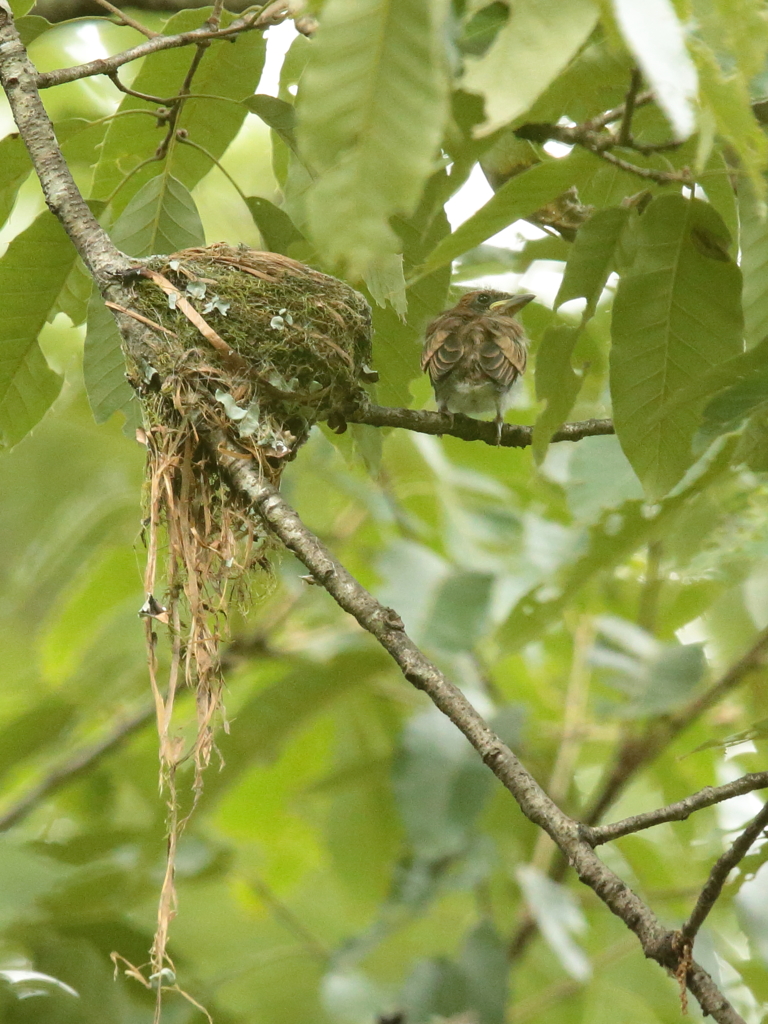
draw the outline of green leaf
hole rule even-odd
[[[76,252],[57,219],[45,210],[28,228],[14,239],[0,262],[0,293],[3,303],[3,311],[0,317],[0,440],[4,446],[13,446],[26,435],[41,418],[59,393],[63,380],[49,368],[36,340],[75,262]]]
[[[591,664],[603,668],[606,682],[631,698],[629,703],[621,709],[625,716],[644,717],[669,713],[687,701],[702,678],[706,664],[702,644],[662,643],[636,624],[614,616],[603,616],[598,619],[598,630],[602,641],[596,644],[590,657]]]
[[[637,179],[615,168],[605,168],[599,158],[584,150],[575,148],[569,156],[561,159],[546,159],[506,182],[484,206],[435,247],[417,273],[421,276],[445,265],[516,221],[535,212],[556,198],[572,186],[576,186],[583,201],[593,202],[590,191],[596,187],[604,191],[607,174],[613,183],[611,191],[614,195],[617,181],[622,194],[629,194],[637,189]]]
[[[537,352],[535,381],[536,397],[547,402],[545,409],[540,413],[534,426],[532,450],[537,463],[541,462],[546,454],[551,437],[567,418],[581,388],[583,377],[573,371],[571,358],[582,328],[559,324],[547,329]]]
[[[216,739],[228,768],[226,775],[208,776],[202,798],[204,804],[231,788],[234,780],[254,762],[267,763],[275,761],[291,737],[315,717],[327,709],[328,705],[351,688],[364,685],[371,675],[378,675],[387,664],[384,655],[372,648],[345,651],[323,664],[297,659],[294,669],[279,681],[262,689],[239,709],[237,715],[239,727]]]
[[[551,624],[561,621],[563,613],[577,595],[599,572],[612,567],[627,557],[649,538],[658,535],[686,506],[692,496],[702,491],[729,469],[736,442],[731,442],[723,447],[710,462],[681,489],[652,507],[639,500],[626,501],[616,509],[607,511],[587,532],[582,554],[563,569],[557,578],[534,587],[521,598],[500,630],[498,639],[512,650],[518,650],[531,640],[540,638]]]
[[[531,865],[524,865],[517,868],[516,875],[530,912],[538,924],[544,938],[566,972],[582,983],[591,977],[592,968],[588,958],[573,936],[585,932],[587,928],[587,921],[574,895],[558,883],[549,878],[538,868]]]
[[[10,134],[0,140],[0,226],[6,221],[14,205],[19,188],[31,171],[31,164],[27,150],[18,134]]]
[[[597,22],[598,10],[589,0],[570,0],[568,4],[553,0],[520,0],[515,4],[505,25],[499,30],[489,51],[479,59],[467,58],[467,68],[462,85],[467,91],[481,94],[485,99],[486,120],[481,130],[486,135],[524,114],[567,64],[587,38]]]
[[[568,506],[574,519],[585,522],[593,522],[605,511],[616,507],[629,500],[643,498],[642,488],[615,436],[586,437],[576,445],[569,463],[569,479],[567,487]]]
[[[743,305],[747,346],[751,347],[768,337],[768,218],[750,183],[742,179],[739,185],[738,195],[739,217],[741,228],[741,265],[743,276]]]
[[[132,256],[141,257],[153,254],[169,254],[185,248],[205,245],[205,237],[199,214],[191,195],[181,182],[166,174],[159,174],[146,183],[125,208],[113,227],[112,238],[117,247]]]
[[[626,454],[650,497],[658,498],[676,484],[693,460],[691,441],[697,429],[700,407],[689,403],[664,412],[664,408],[677,391],[693,384],[709,370],[741,351],[741,272],[726,252],[730,240],[721,219],[710,205],[676,195],[661,197],[652,202],[634,229],[635,257],[631,270],[621,278],[614,305],[612,330],[611,385],[616,431]]]
[[[296,227],[291,219],[285,211],[264,198],[256,196],[246,197],[246,202],[256,225],[261,235],[264,245],[269,251],[288,254],[291,245],[298,242],[306,242],[305,237]]]
[[[707,440],[726,432],[738,429],[745,419],[761,406],[768,402],[768,367],[762,366],[756,368],[737,383],[721,391],[709,402],[704,410],[701,431]]]
[[[693,105],[697,97],[698,85],[696,69],[686,49],[684,32],[671,0],[645,0],[641,6],[633,0],[612,0],[614,14],[628,48],[635,57],[659,104],[669,120],[677,139],[686,139],[692,134],[695,124]]]
[[[400,251],[398,238],[388,223],[393,214],[409,215],[414,211],[425,182],[434,169],[448,107],[447,64],[443,38],[446,0],[360,0],[352,6],[345,0],[327,0],[299,97],[299,142],[306,159],[319,174],[307,196],[309,221],[315,242],[326,261],[348,265],[353,276],[364,276],[379,260]]]
[[[90,406],[96,423],[105,422],[115,411],[120,410],[125,413],[127,420],[132,421],[138,412],[138,402],[125,377],[126,366],[121,346],[121,337],[114,318],[98,292],[94,287],[88,309],[87,329],[85,341],[83,373]]]
[[[393,766],[393,786],[397,804],[413,854],[418,859],[433,863],[448,857],[456,857],[465,852],[470,841],[472,828],[492,788],[492,779],[467,742],[451,722],[432,708],[409,719],[403,732],[402,749]]]
[[[589,314],[593,313],[610,273],[614,268],[616,246],[631,214],[627,207],[612,207],[596,211],[579,229],[570,250],[562,281],[555,302],[555,309],[567,301],[581,297],[587,299],[587,310]]]
[[[593,40],[578,53],[565,69],[550,85],[526,115],[526,121],[536,123],[544,122],[557,123],[562,116],[567,116],[576,123],[581,123],[593,116],[596,110],[610,109],[620,104],[625,96],[633,62],[628,54],[605,38],[595,33]]]
[[[207,94],[206,98],[185,100],[177,127],[219,160],[238,132],[247,114],[243,101],[252,95],[259,81],[264,62],[265,44],[261,31],[242,33],[234,44],[228,41],[214,42],[206,51],[194,77],[191,92]],[[115,117],[108,127],[94,176],[93,197],[107,199],[124,177],[142,162],[151,158],[168,130],[145,114]],[[188,72],[192,55],[188,47],[178,47],[146,56],[131,86],[136,91],[164,98],[177,94]],[[190,189],[213,168],[210,158],[198,150],[182,143],[176,132],[167,149],[166,170]],[[162,31],[168,35],[201,27],[207,15],[203,10],[184,10],[168,20]],[[114,200],[118,213],[134,192],[138,191],[158,169],[151,164],[136,175]],[[121,114],[133,110],[156,111],[158,105],[125,95],[117,111]],[[233,19],[226,11],[221,22],[224,27]]]
[[[507,1002],[509,994],[509,966],[507,946],[490,921],[484,920],[479,923],[467,937],[458,959],[458,965],[462,968],[466,978],[469,997],[469,1006],[477,1015],[480,1024],[503,1024],[506,1018]]]
[[[699,74],[702,109],[713,118],[717,133],[735,149],[743,164],[758,198],[763,201],[766,190],[762,173],[768,159],[768,141],[752,110],[748,85],[741,75],[724,74],[714,53],[700,41],[693,40],[691,44]]]
[[[294,153],[298,153],[298,146],[295,133],[296,123],[296,113],[293,104],[272,96],[264,94],[256,94],[245,100],[245,106],[259,117],[266,124],[273,129]]]
[[[77,259],[57,299],[55,306],[51,312],[51,320],[59,311],[68,316],[74,326],[78,326],[86,320],[93,282],[91,277],[81,260]]]
[[[34,4],[34,0],[10,0],[10,6],[14,16],[14,18],[20,18],[27,14]]]
[[[448,652],[471,651],[487,627],[494,577],[484,573],[457,570],[440,583],[435,592],[430,615],[423,627],[424,643]]]
[[[379,306],[391,305],[399,316],[404,316],[407,311],[406,287],[403,271],[403,256],[399,254],[392,254],[380,258],[365,275],[365,283],[372,297]]]

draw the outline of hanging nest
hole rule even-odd
[[[192,808],[182,814],[177,796],[176,771],[186,760],[194,765],[193,805],[202,790],[203,771],[215,750],[215,719],[223,719],[220,647],[232,603],[246,603],[255,580],[252,570],[260,568],[261,588],[268,587],[270,538],[248,501],[221,473],[217,453],[255,461],[265,478],[277,486],[285,464],[296,456],[315,422],[334,416],[342,423],[344,410],[366,401],[363,383],[377,378],[368,367],[371,353],[370,309],[364,297],[342,282],[278,254],[219,244],[147,259],[126,279],[120,303],[107,304],[120,315],[126,343],[129,381],[141,400],[145,425],[139,436],[148,449],[145,530],[147,553],[145,617],[150,679],[157,708],[162,783],[168,791],[168,861],[151,960],[155,977],[171,965],[166,953],[168,927],[174,912],[173,868],[176,843]],[[194,737],[188,741],[172,722],[176,690],[184,683],[195,692],[197,725]],[[167,673],[159,668],[157,624],[167,626],[169,649]]]
[[[141,398],[150,421],[175,425],[181,415],[223,430],[237,447],[256,459],[271,482],[278,483],[284,464],[294,458],[315,422],[366,400],[362,382],[377,379],[368,366],[371,357],[370,310],[364,298],[346,284],[281,255],[219,244],[146,260],[135,287],[132,312],[156,330],[155,341],[128,377]]]

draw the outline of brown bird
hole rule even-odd
[[[421,363],[422,370],[428,372],[440,411],[473,414],[496,410],[497,444],[500,443],[503,418],[513,384],[525,372],[527,357],[527,340],[522,326],[515,318],[515,314],[536,297],[529,293],[513,295],[488,289],[466,293],[455,307],[442,313],[428,325]]]

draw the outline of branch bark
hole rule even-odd
[[[492,446],[497,446],[497,430],[494,422],[477,420],[465,415],[371,405],[344,413],[345,422],[366,424],[377,427],[398,427],[421,433],[437,436],[448,435],[468,441],[480,440]],[[564,424],[552,437],[552,442],[577,441],[585,437],[614,434],[614,427],[611,419],[592,419],[584,421]],[[498,444],[502,447],[526,447],[532,444],[533,427],[520,425],[504,424]]]
[[[746,855],[753,844],[768,825],[768,803],[763,808],[732,845],[718,860],[713,867],[691,914],[679,932],[684,942],[690,945],[719,897],[731,871]]]
[[[681,800],[661,808],[635,815],[607,825],[591,827],[585,826],[587,836],[593,847],[654,826],[662,823],[685,820],[694,812],[759,789],[768,788],[768,771],[757,773],[751,773],[731,782],[718,787],[707,787]]]

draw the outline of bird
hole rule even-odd
[[[440,412],[480,414],[494,410],[497,430],[496,444],[500,445],[504,413],[513,385],[525,371],[527,359],[527,340],[523,327],[515,318],[516,313],[536,297],[532,293],[510,294],[490,289],[469,292],[462,296],[456,306],[438,315],[426,328],[421,363],[422,371],[429,374]]]

